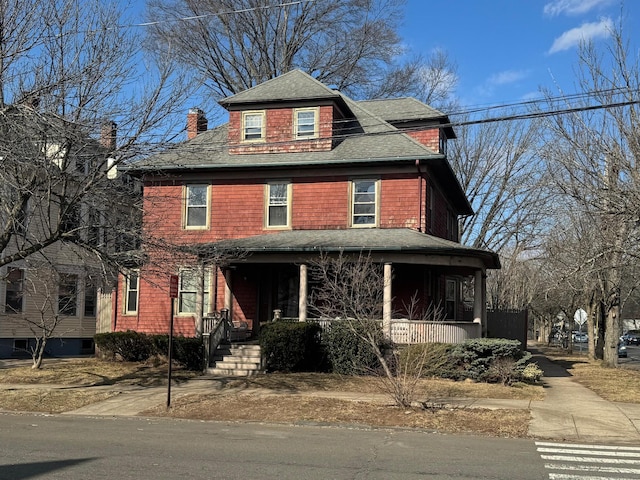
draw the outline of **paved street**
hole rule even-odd
[[[315,479],[408,480],[429,478],[446,479],[546,479],[543,463],[532,440],[502,439],[436,434],[414,431],[343,428],[311,426],[283,426],[115,417],[86,417],[3,414],[0,419],[3,440],[0,449],[0,480],[40,479],[91,480],[108,478],[147,480],[170,479],[273,479],[286,480]]]

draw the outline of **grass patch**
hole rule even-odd
[[[249,421],[294,424],[308,423],[340,425],[362,425],[377,427],[395,427],[424,429],[450,433],[469,433],[505,437],[526,437],[531,414],[526,410],[448,409],[427,410],[416,408],[399,408],[394,406],[300,395],[277,395],[261,396],[237,394],[238,395],[187,395],[176,399],[169,410],[161,406],[145,411],[144,415],[167,416],[178,418],[221,421]]]
[[[45,413],[60,413],[77,409],[87,405],[105,400],[116,395],[118,392],[79,390],[37,389],[22,388],[11,390],[0,390],[0,409],[7,411],[34,412]]]
[[[29,365],[0,369],[0,383],[11,384],[53,384],[90,386],[95,385],[131,385],[154,386],[166,385],[167,377],[167,363],[162,359],[158,359],[145,363],[123,362],[112,362],[92,358],[90,359],[61,359],[45,360],[41,369],[32,369]],[[194,377],[197,373],[174,367],[171,377],[178,382]]]
[[[332,390],[365,393],[383,393],[381,381],[378,377],[356,376],[345,376],[334,374],[304,373],[274,374],[231,380],[228,385],[237,389],[250,388],[265,388],[282,392],[300,393],[314,390],[327,391]],[[419,380],[416,392],[422,397],[459,397],[542,400],[544,396],[543,388],[539,385],[517,384],[510,387],[497,384],[491,384],[469,381],[458,382],[451,380],[436,378]]]

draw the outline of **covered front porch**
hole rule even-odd
[[[217,290],[222,299],[220,306],[227,310],[232,325],[245,325],[252,336],[258,335],[261,323],[275,321],[311,321],[328,322],[328,319],[319,319],[310,301],[317,286],[309,270],[321,255],[338,256],[349,256],[355,260],[361,255],[365,255],[382,269],[384,280],[381,324],[385,336],[396,343],[457,342],[482,336],[486,328],[486,269],[500,267],[497,255],[408,229],[354,229],[346,230],[289,231],[221,242],[206,247],[243,252],[221,268],[224,280]],[[472,303],[473,321],[463,321],[463,300]],[[463,294],[463,283],[467,288],[469,295]],[[424,315],[430,310],[431,317]]]

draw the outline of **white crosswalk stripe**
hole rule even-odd
[[[541,459],[545,460],[545,467],[549,472],[549,480],[640,480],[640,447],[632,446],[574,444],[547,442],[536,442],[537,450],[540,454]]]

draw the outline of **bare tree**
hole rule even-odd
[[[325,0],[285,2],[274,0],[152,0],[149,4],[149,20],[153,22],[154,48],[170,48],[177,61],[196,70],[215,96],[222,97],[237,93],[296,68],[305,71],[321,81],[357,98],[371,98],[375,96],[393,96],[402,93],[418,93],[423,100],[440,100],[455,86],[455,68],[442,52],[436,52],[425,61],[419,56],[404,64],[397,63],[404,50],[396,29],[401,15],[402,0]]]
[[[2,134],[0,145],[0,220],[0,249],[3,253],[0,266],[23,259],[60,241],[78,246],[102,263],[116,262],[122,257],[112,253],[124,250],[113,245],[139,234],[139,206],[133,184],[116,178],[119,166],[162,143],[162,132],[171,131],[171,116],[183,94],[180,88],[179,73],[165,63],[155,62],[158,67],[149,71],[140,69],[142,40],[138,31],[117,27],[121,18],[116,4],[97,1],[62,0],[42,2],[32,0],[25,2],[3,2],[0,12],[0,127]]]
[[[544,169],[540,168],[540,161],[536,154],[536,125],[523,121],[481,122],[469,122],[470,118],[459,118],[454,121],[464,124],[457,128],[458,139],[452,143],[449,155],[454,170],[476,214],[463,218],[461,226],[461,239],[463,243],[500,252],[504,247],[513,251],[534,246],[537,235],[544,224],[548,194],[545,186]]]
[[[384,341],[380,321],[383,309],[385,280],[381,265],[374,263],[371,258],[363,254],[353,257],[343,254],[336,257],[324,255],[317,261],[311,264],[310,273],[316,286],[311,295],[311,308],[319,318],[340,322],[357,338],[364,342],[376,357],[378,368],[367,372],[376,374],[382,383],[382,387],[392,398],[398,406],[406,407],[412,405],[428,353],[427,349],[423,349],[420,354],[404,356],[402,362],[399,350],[390,343],[390,338]],[[371,367],[363,365],[354,365],[354,369],[362,371]],[[431,309],[428,314],[435,316],[437,309]]]
[[[640,88],[640,71],[637,58],[629,54],[622,29],[612,31],[608,50],[602,54],[590,43],[582,45],[579,52],[579,85],[585,93],[583,109],[568,116],[548,117],[549,133],[542,152],[551,166],[555,183],[559,191],[571,200],[568,204],[576,207],[589,226],[589,254],[574,266],[574,270],[581,270],[590,273],[591,316],[600,319],[604,332],[602,358],[607,365],[617,365],[617,344],[621,329],[621,287],[629,266],[636,264],[638,256],[638,213],[640,205],[640,171],[637,164],[640,159],[640,142],[638,135],[640,112],[637,95]],[[592,109],[594,103],[604,108]]]
[[[119,27],[124,22],[117,2],[68,0],[0,1],[0,267],[20,268],[36,277],[25,281],[42,283],[37,270],[28,267],[34,258],[50,265],[84,265],[92,267],[109,279],[122,267],[140,260],[142,202],[139,185],[122,174],[122,166],[161,145],[175,133],[174,112],[182,106],[189,84],[181,81],[182,73],[159,57],[153,62],[141,52],[144,30]],[[53,283],[38,288],[51,293],[51,300],[36,311],[33,305],[20,316],[31,324],[39,355],[60,324],[57,319],[65,316],[59,303],[54,301],[58,277],[48,276]],[[35,356],[34,365],[40,365],[42,356]]]

